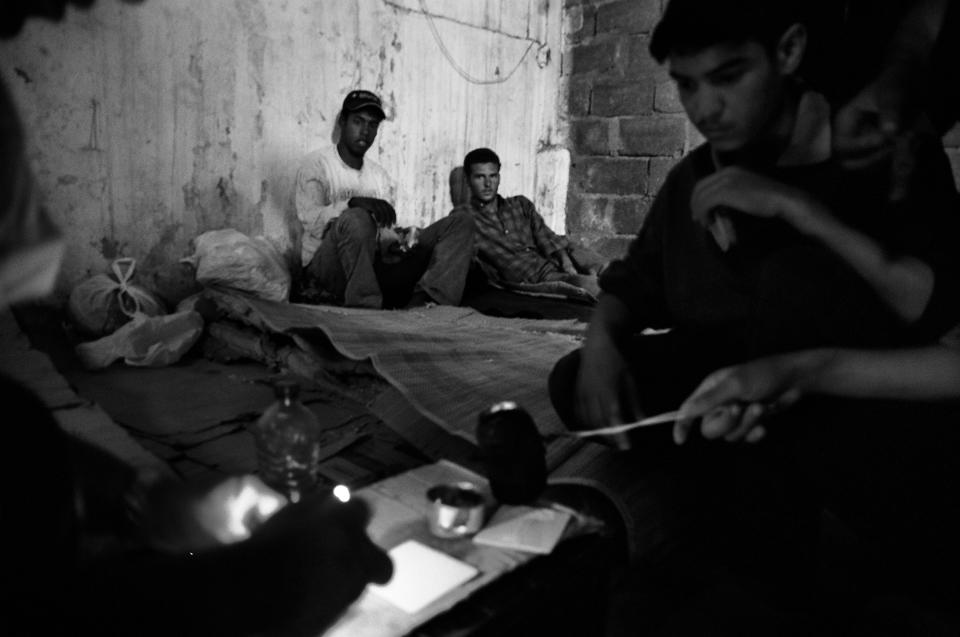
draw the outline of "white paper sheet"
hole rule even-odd
[[[408,613],[415,613],[475,576],[480,572],[474,567],[414,540],[407,540],[387,552],[394,563],[394,575],[386,585],[370,585],[369,590]]]

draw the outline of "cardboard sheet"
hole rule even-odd
[[[478,544],[541,554],[548,554],[553,550],[571,518],[570,512],[547,508],[539,508],[524,506],[501,506],[485,527],[474,538],[474,542]]]

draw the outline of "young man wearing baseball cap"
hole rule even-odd
[[[473,223],[468,215],[448,216],[423,229],[415,246],[401,254],[382,254],[379,238],[391,232],[396,222],[396,213],[392,204],[396,199],[396,185],[381,166],[366,157],[385,115],[381,98],[368,90],[353,90],[344,99],[339,119],[340,137],[336,145],[314,151],[303,160],[296,176],[295,203],[298,218],[302,224],[301,255],[304,288],[316,287],[347,306],[373,308],[415,306],[430,303],[455,305],[460,303],[473,252]]]

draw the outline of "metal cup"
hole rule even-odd
[[[428,517],[429,527],[432,534],[441,538],[464,537],[479,532],[484,520],[484,497],[474,484],[467,482],[457,482],[432,486],[426,494],[431,506]]]

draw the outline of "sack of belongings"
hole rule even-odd
[[[108,366],[118,359],[122,359],[127,365],[154,367],[170,365],[178,361],[195,344],[202,334],[204,326],[203,317],[197,312],[190,310],[162,316],[149,316],[140,312],[113,333],[98,340],[79,344],[75,350],[83,365],[89,369],[100,369]]]
[[[195,254],[181,261],[192,264],[195,268],[197,281],[203,285],[242,291],[264,299],[276,301],[288,301],[292,277],[279,251],[264,237],[252,238],[234,229],[223,229],[203,233],[194,240]]]
[[[131,283],[135,271],[136,261],[131,258],[122,258],[114,261],[111,266],[113,276],[105,273],[95,275],[79,283],[73,288],[69,297],[67,308],[70,318],[81,332],[88,336],[98,337],[111,334],[138,314],[144,314],[148,316],[157,316],[167,313],[163,302],[149,291]]]

